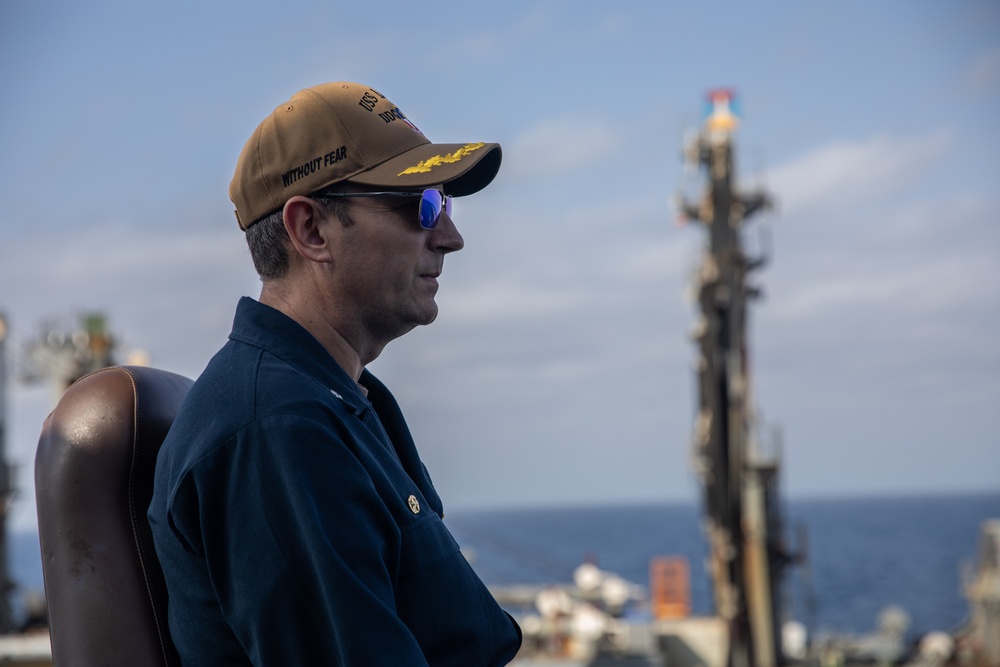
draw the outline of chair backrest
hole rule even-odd
[[[35,459],[35,484],[41,553],[54,664],[66,667],[74,665],[131,666],[179,665],[166,625],[166,591],[162,571],[156,558],[146,514],[151,496],[156,454],[193,381],[166,371],[141,367],[112,367],[87,375],[69,387],[44,423]]]

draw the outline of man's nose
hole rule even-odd
[[[464,246],[464,240],[462,236],[458,231],[453,221],[448,214],[442,211],[437,225],[432,231],[430,241],[435,249],[447,253],[461,250]]]

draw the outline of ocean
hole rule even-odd
[[[924,497],[898,497],[785,501],[786,542],[795,550],[799,525],[804,527],[806,557],[802,567],[791,568],[786,577],[783,607],[816,634],[860,635],[875,631],[880,612],[891,606],[902,608],[910,617],[909,633],[913,638],[934,630],[949,631],[960,627],[967,618],[968,604],[962,593],[961,568],[974,566],[978,552],[981,522],[1000,517],[1000,493]],[[708,551],[700,525],[700,508],[692,504],[656,505],[452,513],[445,520],[484,581],[498,586],[519,583],[549,584],[572,581],[572,571],[588,557],[600,567],[638,584],[647,585],[650,558],[662,555],[683,555],[690,563],[692,608],[694,614],[709,614],[712,610],[710,583],[704,565]]]
[[[974,565],[978,551],[980,525],[988,518],[1000,518],[1000,493],[922,497],[895,497],[785,501],[786,541],[795,549],[797,526],[803,526],[807,542],[805,565],[791,569],[786,579],[784,607],[813,632],[859,635],[874,631],[881,611],[892,605],[904,609],[910,617],[912,638],[934,630],[951,631],[963,625],[969,607],[962,593],[961,568]],[[490,585],[570,583],[574,568],[586,559],[637,584],[648,585],[648,566],[653,556],[682,555],[690,562],[692,606],[694,614],[711,614],[710,584],[704,566],[707,550],[700,526],[700,509],[694,503],[449,512],[445,520],[481,577]],[[15,613],[19,613],[26,593],[43,589],[37,533],[12,533],[8,557],[16,586],[11,598]]]

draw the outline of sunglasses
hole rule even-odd
[[[425,229],[432,229],[436,227],[439,221],[442,211],[450,216],[452,212],[452,196],[446,195],[438,189],[429,188],[420,193],[412,192],[386,191],[382,192],[338,193],[321,193],[320,197],[358,198],[369,197],[420,197],[418,213],[418,220],[421,227]]]

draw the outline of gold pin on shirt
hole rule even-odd
[[[413,514],[419,514],[421,508],[418,499],[413,495],[408,496],[408,503],[409,507]]]

